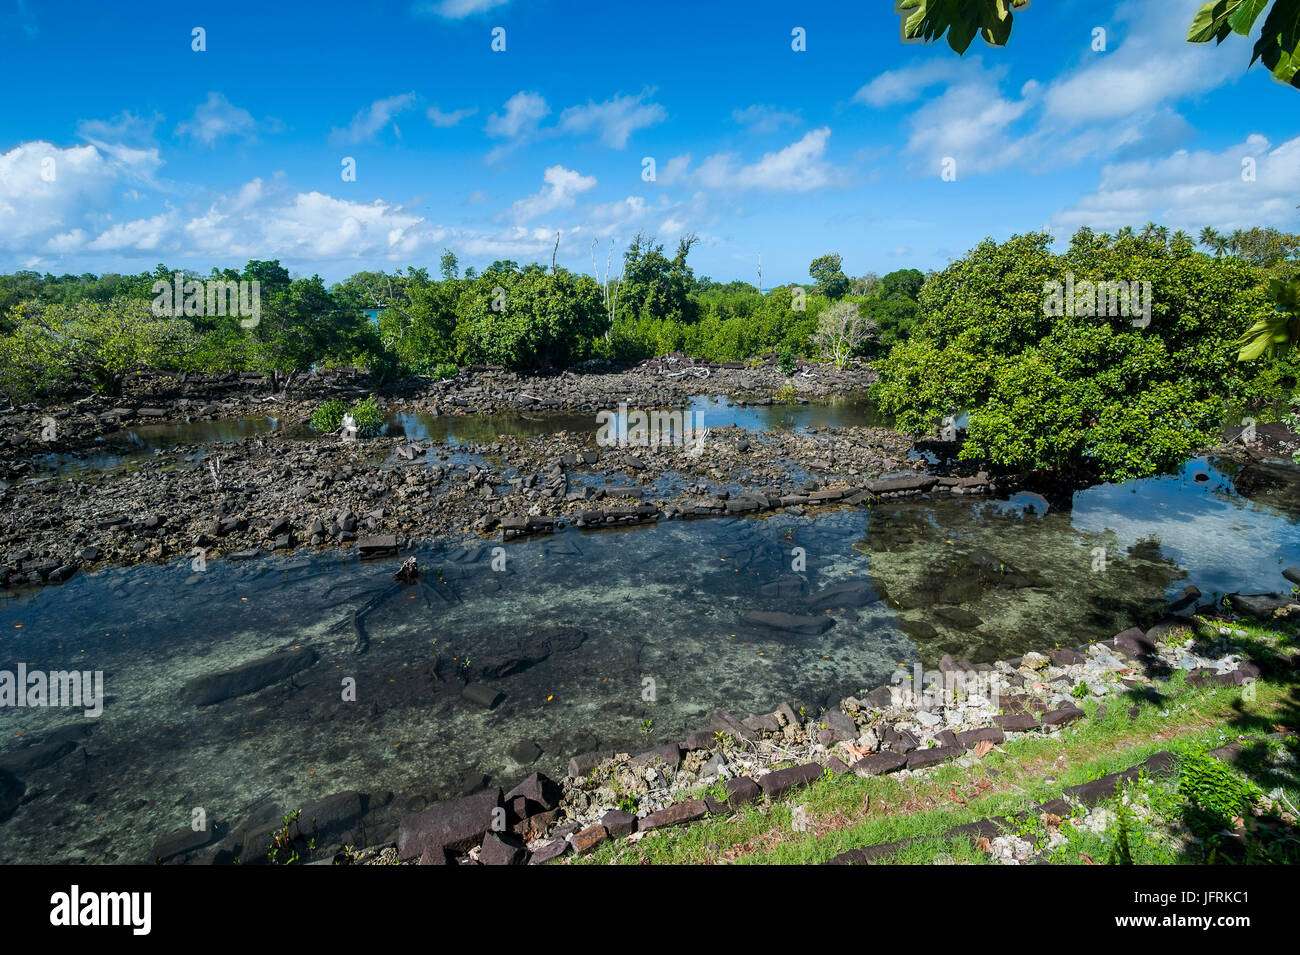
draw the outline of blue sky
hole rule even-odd
[[[684,231],[701,237],[690,259],[698,275],[754,281],[761,254],[764,286],[806,280],[811,258],[839,251],[849,274],[941,266],[983,239],[1048,227],[1062,240],[1082,224],[1108,230],[1152,220],[1191,231],[1269,225],[1300,232],[1300,95],[1248,64],[1251,41],[1233,36],[1219,48],[1183,40],[1198,0],[1037,0],[1016,15],[1010,46],[995,50],[977,39],[963,58],[941,45],[902,44],[892,3],[625,3],[534,0],[432,0],[428,2],[116,4],[0,0],[0,58],[10,82],[0,123],[0,270],[93,272],[242,265],[249,258],[279,258],[295,272],[339,280],[358,270],[436,264],[444,247],[478,268],[497,258],[549,262],[557,230],[561,264],[590,273],[594,239],[602,273],[611,239],[618,253],[638,229],[655,234],[671,248]],[[806,51],[791,50],[795,27],[806,32]],[[194,27],[205,30],[206,51],[192,50]],[[955,160],[955,182],[940,177],[945,157]],[[505,29],[505,52],[490,48],[497,27]],[[1255,161],[1254,181],[1242,181],[1245,158]],[[347,157],[355,160],[355,182],[341,176]],[[645,158],[655,162],[655,181],[642,179]],[[1105,51],[1093,50],[1095,29],[1105,30]]]

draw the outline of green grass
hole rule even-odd
[[[1189,687],[1180,671],[1158,687],[1166,698],[1158,702],[1129,697],[1082,701],[1087,717],[1055,735],[1027,736],[1002,746],[968,769],[949,763],[912,779],[825,775],[809,787],[789,793],[775,803],[761,802],[730,816],[713,817],[691,826],[652,832],[638,842],[610,841],[585,858],[569,858],[570,864],[692,864],[709,863],[802,864],[823,862],[845,850],[908,838],[925,837],[890,859],[899,863],[986,862],[988,857],[965,840],[942,840],[940,835],[958,824],[1025,811],[1061,794],[1062,789],[1131,767],[1161,749],[1180,754],[1200,753],[1239,738],[1261,739],[1281,720],[1292,720],[1298,707],[1293,685],[1256,682],[1253,700],[1244,699],[1243,687]],[[1107,862],[1117,834],[1075,833],[1067,845],[1051,853],[1053,862]],[[1129,832],[1129,850],[1134,862],[1176,862],[1178,854],[1149,832]],[[1181,812],[1186,801],[1178,797],[1176,779],[1143,782],[1143,799],[1154,800],[1167,812]],[[1276,773],[1259,784],[1266,790],[1280,785],[1293,807],[1300,796],[1294,773]],[[790,824],[793,807],[809,807],[813,830],[795,833]],[[1254,641],[1271,635],[1270,631],[1238,625]],[[1095,719],[1100,704],[1106,707],[1104,719]]]

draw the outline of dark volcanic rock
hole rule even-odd
[[[638,821],[636,816],[623,810],[615,809],[606,813],[601,819],[601,823],[612,838],[621,838],[631,834],[636,831]]]
[[[531,806],[537,807],[533,812],[547,811],[556,808],[563,794],[560,785],[541,773],[533,773],[503,797],[507,803],[519,797],[525,798]]]
[[[552,654],[571,652],[578,649],[587,639],[586,631],[573,627],[561,627],[527,632],[515,635],[510,641],[492,648],[472,661],[470,676],[477,680],[494,680],[524,671],[548,659]]]
[[[824,633],[835,625],[835,619],[827,615],[796,615],[780,611],[750,611],[744,615],[743,622],[751,626],[789,633],[812,635]]]
[[[484,838],[479,855],[479,862],[484,865],[522,865],[527,863],[529,853],[522,840],[513,834],[507,833],[489,832]]]
[[[907,769],[915,769],[928,767],[962,755],[965,750],[959,746],[941,746],[925,749],[915,750],[908,754],[907,763]]]
[[[189,827],[185,827],[161,838],[153,844],[149,854],[149,862],[161,863],[182,855],[192,852],[209,844],[214,836],[211,828],[196,832]]]
[[[598,823],[587,827],[571,836],[569,840],[575,853],[581,855],[592,851],[609,838],[609,833],[603,825]]]
[[[795,786],[809,784],[819,778],[823,773],[823,767],[815,762],[788,768],[776,770],[761,777],[757,781],[764,794],[770,799],[777,797]]]
[[[641,818],[638,825],[639,830],[647,830],[688,823],[701,818],[708,814],[707,804],[702,799],[697,799],[675,804]]]
[[[314,649],[305,647],[294,650],[277,653],[249,662],[230,670],[200,676],[188,681],[182,693],[197,706],[208,705],[254,692],[286,678],[312,665],[317,659]]]
[[[829,586],[811,596],[808,601],[809,609],[817,611],[829,609],[859,607],[876,601],[879,597],[870,583],[866,581],[852,581]]]
[[[399,856],[403,861],[419,857],[427,847],[438,846],[451,851],[466,851],[479,842],[492,827],[497,810],[501,805],[502,792],[498,787],[461,798],[438,803],[419,813],[406,816],[401,820],[397,843]]]
[[[853,772],[861,776],[877,776],[892,773],[907,767],[907,758],[904,754],[891,752],[882,752],[858,760],[850,767]]]
[[[56,740],[51,742],[22,747],[0,754],[0,770],[6,770],[18,776],[23,776],[30,772],[46,767],[69,754],[77,747],[77,743],[71,740]]]
[[[727,795],[727,804],[732,810],[737,809],[743,804],[756,801],[762,793],[760,786],[750,777],[744,776],[725,781],[724,788]]]
[[[0,822],[6,821],[18,807],[26,789],[25,783],[9,772],[0,768]]]

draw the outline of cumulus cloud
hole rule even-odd
[[[1300,193],[1300,136],[1274,146],[1264,137],[1255,133],[1239,144],[1218,152],[1179,150],[1163,158],[1111,164],[1104,167],[1098,187],[1074,206],[1055,215],[1053,224],[1071,230],[1083,225],[1107,231],[1152,220],[1168,226],[1193,231],[1209,225],[1222,230],[1270,225],[1293,230],[1295,223],[1295,196]],[[1247,158],[1254,162],[1255,181],[1243,180],[1243,163]]]
[[[840,174],[824,157],[831,130],[825,127],[810,131],[799,140],[778,151],[768,153],[752,164],[739,164],[734,153],[721,153],[708,157],[694,174],[694,180],[701,185],[712,188],[785,192],[805,192],[834,185],[840,180]]]
[[[205,146],[211,146],[220,140],[229,137],[252,139],[258,130],[258,123],[247,110],[234,105],[221,93],[209,92],[206,101],[197,107],[191,119],[178,125],[175,131],[177,136],[188,136],[194,141]]]
[[[420,16],[437,16],[449,19],[461,19],[505,5],[510,0],[434,0],[434,2],[420,2],[413,5],[413,12]]]
[[[797,113],[762,104],[754,104],[742,109],[732,110],[732,120],[742,126],[749,132],[756,135],[761,135],[777,133],[789,128],[794,128],[802,123],[802,119]]]
[[[346,128],[333,128],[331,135],[331,142],[354,144],[368,140],[391,123],[396,134],[400,137],[400,132],[394,120],[397,115],[413,106],[416,98],[414,91],[374,101],[370,106],[356,113]]]
[[[555,210],[573,207],[577,196],[595,187],[597,181],[595,177],[586,176],[557,164],[546,169],[544,175],[545,186],[539,193],[515,202],[512,207],[512,215],[516,222],[522,223]]]
[[[520,91],[507,100],[502,111],[489,115],[484,130],[489,137],[507,140],[504,144],[494,149],[489,155],[489,160],[497,159],[511,149],[538,137],[540,121],[552,112],[544,97],[537,93],[529,91]]]
[[[1191,22],[1202,0],[1162,0],[1143,4],[1121,5],[1118,22],[1127,26],[1121,41],[1103,54],[1090,53],[1076,69],[1050,83],[1044,95],[1045,118],[1050,122],[1069,124],[1121,120],[1152,111],[1167,101],[1193,96],[1224,84],[1242,73],[1240,60],[1224,53],[1215,54],[1211,46],[1186,42],[1187,25]]]
[[[459,109],[444,113],[440,110],[438,105],[434,104],[426,112],[427,117],[435,127],[443,128],[457,126],[462,120],[477,114],[477,108],[471,108]]]
[[[629,136],[638,129],[645,128],[665,120],[668,112],[659,104],[649,101],[655,90],[646,89],[636,96],[617,94],[611,99],[598,103],[589,101],[586,105],[567,108],[561,115],[559,129],[562,133],[580,135],[594,133],[603,144],[616,149],[625,148]]]
[[[113,158],[91,144],[63,148],[46,141],[37,140],[24,143],[0,154],[0,248],[31,253],[57,238],[60,248],[67,249],[103,222],[113,202],[117,184],[125,177],[151,173],[156,166],[149,157],[135,157],[144,165],[135,169],[128,165],[132,157]]]
[[[945,55],[941,58],[933,59],[898,69],[885,71],[858,89],[851,101],[875,108],[881,108],[913,102],[924,94],[926,90],[940,83],[950,83],[960,79],[966,71],[963,64]],[[977,66],[980,58],[972,57]]]

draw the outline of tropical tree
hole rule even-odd
[[[841,298],[850,291],[851,283],[842,270],[842,256],[836,253],[828,253],[813,260],[810,266],[809,273],[815,282],[815,291],[833,300]]]
[[[11,332],[0,339],[0,388],[12,399],[24,400],[47,391],[63,391],[78,384],[88,384],[96,390],[113,396],[121,393],[124,377],[133,372],[152,369],[187,370],[198,348],[199,339],[191,323],[182,318],[155,316],[149,301],[141,298],[118,297],[106,302],[86,300],[68,304],[43,304],[31,301],[13,307],[8,316]]]
[[[1255,270],[1244,262],[1185,254],[1156,243],[1108,242],[1099,236],[1077,236],[1066,254],[1054,255],[1050,235],[1035,232],[997,244],[989,239],[927,282],[920,293],[921,317],[911,335],[878,364],[880,405],[903,429],[926,434],[946,415],[967,411],[971,420],[962,456],[1013,468],[1053,468],[1083,480],[1119,480],[1166,472],[1209,443],[1231,408],[1245,396],[1247,377],[1234,359],[1233,341],[1264,301]],[[1102,309],[1089,295],[1118,277],[1128,277],[1140,286],[1149,323],[1134,319],[1134,310]],[[1047,308],[1047,290],[1060,285],[1069,273],[1080,298],[1064,315]]]
[[[576,277],[564,268],[550,274],[544,269],[527,269],[516,273],[487,271],[463,292],[457,308],[461,319],[456,331],[461,357],[469,361],[485,361],[513,368],[563,367],[589,356],[594,337],[603,331],[606,319],[599,285],[589,276]]]

